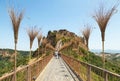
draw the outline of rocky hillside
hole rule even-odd
[[[57,44],[57,42],[61,40],[62,44],[62,46],[60,50],[60,51],[67,47],[70,47],[68,46],[72,47],[72,49],[78,53],[80,47],[81,48],[82,48],[86,50],[87,48],[85,44],[84,43],[83,38],[78,36],[74,33],[66,30],[65,29],[61,29],[61,30],[48,31],[48,33],[47,37],[44,37],[42,43],[41,47],[40,45],[39,53],[42,54],[46,52],[48,53],[46,54],[53,53],[55,50],[55,48]],[[36,50],[33,55],[33,57],[36,57],[38,53],[38,51]]]
[[[55,47],[58,41],[61,40],[62,42],[62,46],[66,44],[72,44],[74,48],[72,49],[78,49],[79,45],[81,48],[87,49],[84,43],[84,42],[83,38],[78,36],[74,33],[66,30],[64,29],[62,30],[55,31],[57,30],[53,31],[49,31],[47,36],[47,40],[50,42],[53,47]]]

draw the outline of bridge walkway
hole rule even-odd
[[[57,59],[56,57],[53,57],[45,68],[38,77],[35,81],[80,81],[77,77],[71,70],[63,60],[62,58]]]

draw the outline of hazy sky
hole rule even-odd
[[[101,34],[98,26],[96,22],[92,17],[92,14],[93,16],[95,10],[99,7],[99,3],[102,1],[104,2],[107,8],[108,8],[117,2],[119,0],[0,0],[0,43],[0,48],[14,48],[14,42],[12,26],[10,18],[8,13],[8,9],[9,5],[13,5],[18,9],[24,9],[25,13],[24,12],[24,17],[21,24],[20,28],[17,48],[20,50],[29,50],[29,38],[26,32],[26,28],[36,25],[41,28],[42,28],[43,33],[46,37],[48,31],[50,30],[52,31],[53,30],[66,29],[77,34],[77,35],[81,35],[80,31],[84,28],[84,25],[88,23],[92,25],[93,29],[94,28],[90,38],[89,48],[92,49],[101,49]],[[106,30],[105,41],[105,49],[115,49],[120,50],[120,8],[120,4],[117,9],[117,13],[113,15],[110,21]],[[37,40],[36,38],[33,44],[33,48],[31,49],[35,50],[37,47]]]

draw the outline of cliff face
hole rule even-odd
[[[60,30],[56,31],[56,30],[52,32],[53,31],[49,31],[47,37],[48,42],[54,47],[55,47],[58,41],[61,40],[62,42],[62,46],[66,44],[70,44],[72,45],[73,49],[77,49],[79,47],[84,48],[86,51],[87,48],[85,44],[84,45],[84,41],[82,37],[78,37],[75,33],[68,31],[64,29],[62,30]],[[68,45],[68,46],[69,46],[70,45]]]

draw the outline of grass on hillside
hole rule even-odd
[[[103,64],[102,63],[102,58],[101,57],[96,55],[92,52],[87,51],[80,47],[79,48],[79,53],[77,53],[74,49],[73,51],[72,47],[69,47],[61,51],[61,53],[74,58],[81,61],[92,64],[94,65],[102,68]],[[102,71],[98,71],[98,69],[92,68],[91,69],[91,80],[94,81],[103,81],[103,78],[104,76]],[[112,62],[107,60],[106,59],[106,63],[105,68],[110,71],[118,74],[120,73],[120,66],[118,66]],[[87,71],[86,66],[82,65],[80,67],[80,71],[81,71],[79,75],[80,75],[80,77],[84,80],[82,81],[87,80],[86,73],[87,75]],[[109,75],[108,77],[109,81],[119,81],[118,78],[112,78],[114,77]]]

